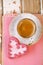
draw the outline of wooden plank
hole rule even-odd
[[[36,13],[40,13],[40,1],[38,0],[33,0],[33,6],[34,4],[33,12]]]
[[[25,0],[24,5],[24,12],[28,12],[30,9],[29,5],[31,4],[27,1],[29,0]]]
[[[2,33],[1,31],[2,27],[1,29],[2,23],[2,16],[0,14],[0,35]]]
[[[0,0],[0,65],[2,62],[2,56],[1,45],[1,33],[2,27],[1,29],[2,19],[2,0]]]
[[[30,0],[30,6],[29,4],[30,8],[30,13],[33,13],[33,0]]]
[[[43,8],[43,0],[42,1],[42,10]]]
[[[2,18],[2,0],[0,0],[0,33],[1,35],[1,30]]]
[[[22,12],[29,13],[40,13],[40,0],[24,0],[20,1],[22,2]]]

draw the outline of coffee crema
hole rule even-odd
[[[21,20],[20,20],[17,26],[17,31],[19,35],[25,38],[29,38],[30,37],[35,33],[36,29],[36,25],[35,24],[31,19],[26,18]]]

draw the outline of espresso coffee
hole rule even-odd
[[[30,37],[34,34],[36,30],[36,26],[34,22],[31,20],[27,18],[20,20],[17,26],[17,30],[19,35],[25,38],[29,38]]]

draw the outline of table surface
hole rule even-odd
[[[29,13],[27,12],[32,13],[40,13],[41,12],[41,8],[39,7],[41,7],[40,0],[20,0],[23,1],[21,4],[22,6],[22,12]],[[24,6],[23,4],[24,3]]]
[[[43,24],[43,16],[39,15],[36,14],[36,15],[42,22],[42,26]],[[1,21],[2,13],[1,15],[2,11],[1,9],[0,11],[0,34],[1,32]],[[2,60],[2,52],[0,47],[0,63],[2,62],[1,58]],[[34,12],[36,11],[36,12],[39,11],[40,9],[39,7],[37,11],[36,10],[35,9],[33,10],[34,9],[28,11],[33,11],[31,12],[35,11]],[[0,4],[1,2],[3,0],[0,0]],[[40,7],[40,5],[37,6]],[[30,8],[32,5],[31,3],[31,5]],[[36,8],[37,10],[37,7],[35,7]],[[1,5],[0,7],[2,7]],[[34,1],[35,3],[35,0]],[[36,5],[35,4],[35,6],[36,6]],[[33,8],[33,7],[32,6],[32,8]],[[43,0],[42,0],[42,1],[43,1]]]
[[[13,16],[12,17],[10,16],[10,17],[6,16],[3,17],[4,18],[4,22],[3,25],[4,27],[3,27],[3,32],[4,34],[3,34],[3,54],[4,56],[3,56],[3,62],[4,64],[3,65],[7,64],[7,65],[11,65],[12,62],[12,65],[14,65],[15,62],[15,65],[19,65],[20,64],[20,65],[24,65],[27,64],[27,65],[43,65],[43,60],[42,60],[43,54],[42,54],[42,48],[43,48],[43,34],[40,40],[37,42],[37,44],[33,45],[32,46],[29,46],[29,53],[26,56],[24,56],[17,59],[12,60],[11,59],[9,60],[8,56],[7,55],[6,49],[8,51],[8,47],[7,46],[8,46],[8,42],[9,40],[8,37],[10,36],[8,35],[8,26],[9,26],[8,23],[10,23],[13,17],[15,17]],[[40,19],[40,21],[42,23],[42,26],[43,26],[43,16],[40,15],[40,14],[35,14]],[[6,30],[6,27],[7,27],[7,30]],[[5,39],[7,39],[5,40]],[[23,60],[23,59],[25,59]],[[26,59],[28,59],[26,60]],[[43,30],[43,29],[42,29]],[[5,31],[4,30],[5,30]],[[6,37],[7,37],[7,38]],[[7,42],[6,41],[7,41]],[[21,60],[22,60],[22,61]],[[27,61],[28,60],[28,61]],[[9,62],[9,63],[8,63]]]
[[[42,26],[43,24],[43,16],[42,15],[38,15],[36,14],[36,15],[42,22]],[[1,55],[2,57],[1,47],[0,49],[0,63],[2,62],[1,59],[2,59]]]

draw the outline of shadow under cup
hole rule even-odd
[[[20,20],[17,26],[17,30],[19,35],[24,38],[28,38],[34,35],[34,34],[36,30],[36,26],[34,22],[35,21],[30,20],[32,19],[25,18],[21,20]]]

